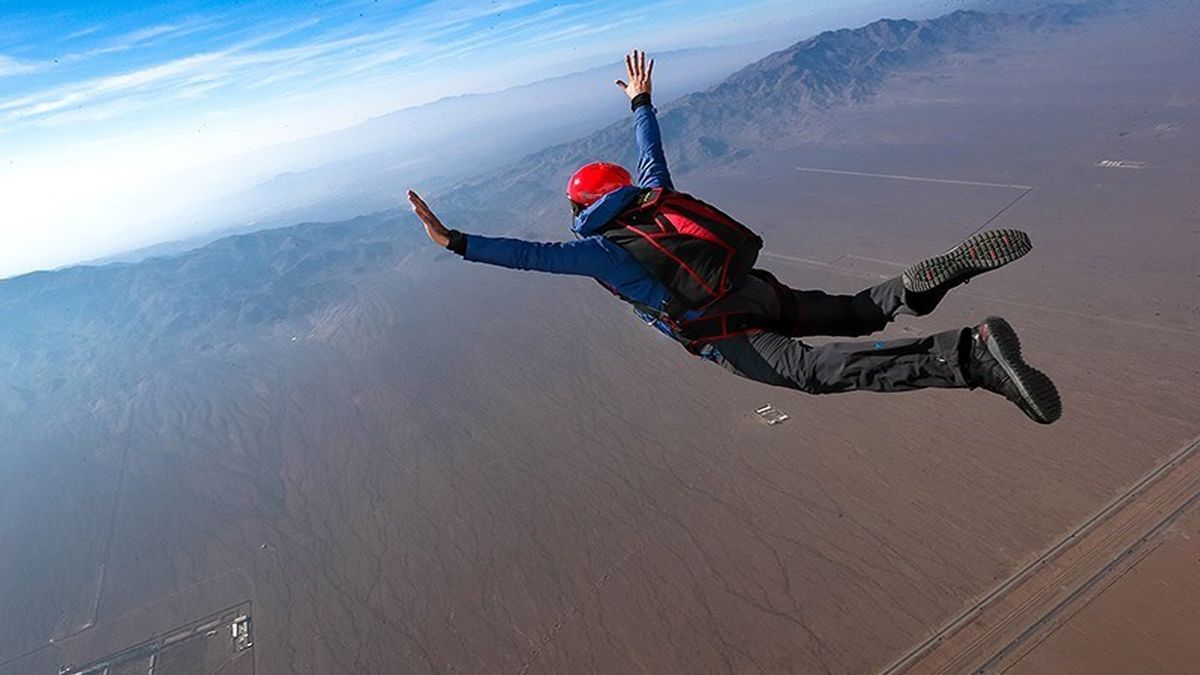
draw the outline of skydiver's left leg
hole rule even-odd
[[[818,290],[787,290],[794,305],[795,323],[786,333],[793,337],[827,336],[844,337],[858,337],[868,335],[882,330],[901,313],[912,313],[905,303],[905,291],[901,277],[896,277],[852,295],[834,295]]]
[[[922,315],[933,309],[929,302],[923,302],[924,311],[918,311],[908,305],[908,293],[901,277],[895,277],[853,295],[837,295],[818,290],[795,290],[776,282],[782,307],[780,323],[777,328],[780,333],[792,337],[830,336],[835,337],[860,337],[881,331],[900,314]]]
[[[784,309],[781,315],[787,318],[780,327],[781,332],[792,337],[826,336],[847,337],[861,337],[882,330],[900,314],[922,316],[931,313],[951,289],[965,283],[974,276],[995,269],[1018,259],[1030,251],[1032,247],[1028,235],[1016,230],[997,230],[983,232],[973,236],[943,254],[920,261],[906,269],[902,276],[891,279],[853,295],[834,295],[819,291],[806,291],[791,289],[770,278],[778,287]]]

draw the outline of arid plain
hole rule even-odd
[[[1134,487],[1200,437],[1200,83],[1194,6],[1163,4],[1139,13],[1099,16],[1052,35],[1020,36],[896,76],[872,100],[813,118],[810,132],[738,161],[683,173],[676,182],[761,230],[767,242],[762,263],[792,285],[852,292],[983,227],[1021,227],[1032,234],[1036,250],[1018,265],[971,282],[932,316],[900,322],[893,334],[942,330],[1001,313],[1020,331],[1028,359],[1057,380],[1066,405],[1063,420],[1047,429],[1028,422],[1006,402],[981,391],[811,397],[737,380],[650,332],[592,282],[476,267],[428,250],[412,250],[391,269],[355,275],[351,298],[311,315],[129,375],[122,388],[80,395],[75,418],[55,418],[13,440],[40,452],[23,455],[12,475],[30,476],[5,501],[23,525],[6,530],[0,565],[37,583],[4,585],[0,674],[24,675],[87,662],[248,602],[255,644],[236,658],[211,657],[224,673],[830,673],[934,672],[973,647],[972,607],[1004,613],[1004,598],[1037,591],[1045,576],[1016,577],[1112,503],[1127,517],[1144,505]],[[1160,604],[1141,601],[1168,584],[1188,585],[1199,565],[1178,538],[1196,530],[1188,478],[1167,466],[1180,488],[1154,482],[1163,516],[1100,532],[1095,552],[1062,548],[1083,584],[1142,537],[1150,546],[1076,597],[1042,625],[1043,612],[1020,618],[985,661],[998,672],[1127,673],[1130,660],[1083,658],[1095,640],[1157,657],[1155,672],[1186,672],[1188,653],[1144,628]],[[1172,639],[1200,634],[1200,620],[1180,608]],[[767,428],[752,413],[770,401],[792,418]],[[406,258],[428,255],[436,264],[401,270]],[[926,641],[943,633],[954,655]]]

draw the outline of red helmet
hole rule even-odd
[[[619,165],[605,162],[594,162],[584,166],[575,172],[569,181],[567,188],[567,195],[570,200],[584,208],[589,207],[606,194],[612,191],[632,184],[632,178],[629,172]]]

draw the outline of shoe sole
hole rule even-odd
[[[1003,229],[982,232],[969,238],[943,254],[919,262],[906,269],[903,275],[903,282],[906,289],[913,292],[923,292],[932,290],[965,277],[969,277],[1001,267],[1022,257],[1032,250],[1032,244],[1028,235],[1022,231],[1011,229]]]
[[[1061,417],[1061,399],[1058,391],[1052,380],[1048,376],[1024,362],[1022,357],[1020,341],[1014,329],[1003,318],[991,317],[982,322],[987,329],[988,335],[985,340],[989,351],[1016,385],[1023,401],[1017,404],[1028,417],[1041,424],[1050,424]]]

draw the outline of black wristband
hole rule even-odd
[[[643,105],[651,105],[651,94],[648,92],[644,92],[637,95],[631,99],[631,110],[635,110]]]
[[[467,243],[467,235],[457,230],[450,230],[448,234],[449,240],[446,248],[451,251],[461,256],[465,256]]]

